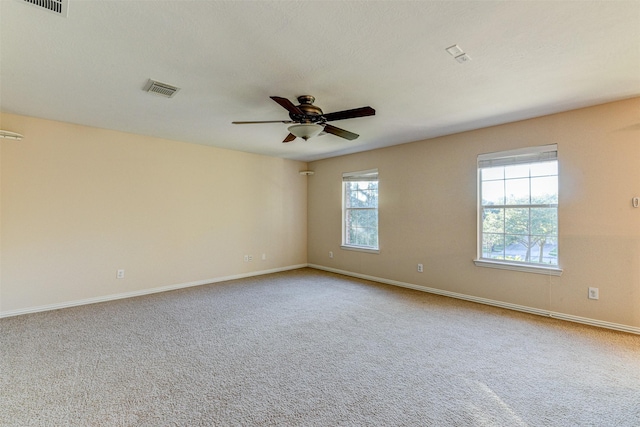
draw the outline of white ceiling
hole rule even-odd
[[[640,1],[180,1],[103,1],[69,0],[69,17],[62,17],[17,0],[0,0],[0,109],[7,112],[305,161],[389,146],[504,123],[640,95]],[[281,144],[288,132],[285,124],[232,125],[235,120],[287,120],[288,112],[268,97],[274,94],[295,101],[298,95],[312,94],[325,113],[365,106],[376,108],[377,116],[336,121],[331,124],[362,135],[353,142],[329,135]],[[142,90],[149,77],[182,88],[171,100]],[[461,65],[444,50],[456,43],[473,59]]]

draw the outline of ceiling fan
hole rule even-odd
[[[298,137],[306,140],[317,135],[322,131],[350,140],[356,139],[360,135],[331,125],[326,122],[346,119],[369,116],[375,115],[375,110],[369,106],[353,109],[324,114],[320,108],[314,105],[315,99],[312,95],[305,95],[296,97],[300,105],[294,105],[291,101],[286,98],[274,96],[269,97],[288,111],[291,120],[259,121],[234,121],[233,124],[247,124],[278,123],[293,124],[288,127],[289,133],[282,143],[287,143],[294,140]]]

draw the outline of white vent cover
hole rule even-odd
[[[19,1],[35,6],[39,8],[64,17],[68,17],[68,0],[19,0]]]
[[[170,98],[174,96],[176,92],[181,90],[177,87],[156,81],[150,79],[144,88],[145,91],[155,93],[162,96]]]

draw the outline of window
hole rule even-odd
[[[342,248],[378,251],[378,170],[374,169],[365,171],[348,173],[343,173],[343,237]]]
[[[558,176],[557,145],[547,145],[525,149],[479,155],[478,160],[479,204],[478,213],[478,224],[479,232],[477,265],[559,275],[561,271],[558,267]]]

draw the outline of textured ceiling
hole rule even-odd
[[[0,0],[0,108],[6,112],[306,161],[404,143],[640,95],[640,1],[437,1],[70,1],[68,17],[62,17],[16,0]],[[364,106],[376,108],[376,116],[339,121],[332,124],[362,135],[353,142],[329,135],[281,144],[288,132],[285,124],[233,125],[234,120],[288,120],[287,111],[268,98],[273,95],[294,99],[303,94],[312,94],[325,113]],[[182,88],[171,100],[142,90],[149,77]],[[473,59],[461,65],[444,49],[456,43]]]

